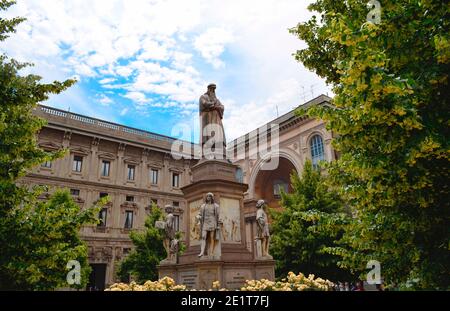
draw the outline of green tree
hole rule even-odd
[[[133,231],[130,233],[130,237],[134,245],[134,249],[129,254],[119,265],[117,272],[118,277],[123,281],[128,281],[130,276],[138,282],[144,282],[148,280],[158,280],[158,275],[157,266],[166,256],[166,252],[163,245],[164,232],[161,230],[155,227],[155,222],[164,220],[164,215],[161,209],[154,205],[152,205],[151,213],[147,218],[145,222],[145,231],[141,232],[137,231]]]
[[[53,160],[63,155],[64,151],[49,153],[39,148],[37,144],[37,133],[46,122],[32,114],[39,102],[45,101],[50,94],[58,94],[72,85],[75,81],[71,80],[46,84],[40,83],[41,77],[34,75],[20,75],[19,71],[30,65],[20,63],[1,54],[0,59],[0,226],[0,290],[46,290],[68,285],[65,277],[69,271],[66,266],[70,260],[78,260],[81,265],[82,280],[80,285],[73,284],[77,288],[86,284],[88,270],[86,245],[79,239],[79,230],[82,224],[95,222],[96,208],[81,211],[67,192],[57,192],[45,202],[38,200],[39,195],[43,190],[39,187],[32,189],[20,184],[20,178],[33,167],[48,160]],[[23,18],[5,19],[0,17],[0,41],[5,40],[9,34],[15,31],[15,26],[24,20]],[[0,0],[0,10],[5,10],[16,2]]]
[[[271,211],[272,221],[271,252],[276,261],[276,275],[285,275],[289,272],[312,274],[335,281],[352,280],[349,272],[339,268],[337,264],[339,257],[325,252],[326,248],[336,246],[334,242],[342,237],[343,227],[348,221],[348,215],[337,193],[327,186],[320,170],[314,169],[310,161],[306,161],[301,177],[294,172],[291,177],[293,193],[282,193],[281,206],[284,208],[280,211]]]
[[[9,241],[2,250],[2,259],[0,288],[11,290],[47,290],[64,287],[69,287],[67,280],[67,274],[74,266],[67,267],[69,261],[74,260],[80,262],[81,284],[72,284],[76,289],[85,287],[91,270],[88,263],[86,244],[80,239],[79,232],[83,224],[97,222],[97,208],[91,208],[81,211],[79,206],[74,202],[68,190],[58,190],[48,199],[42,200],[38,199],[43,190],[40,186],[33,191],[22,200],[20,208],[13,208],[10,213],[8,219],[4,222],[10,230],[1,234],[2,242]],[[13,225],[18,227],[12,229]]]
[[[342,257],[340,266],[363,272],[369,260],[378,260],[381,265],[381,274],[387,283],[410,284],[411,288],[434,289],[448,289],[450,285],[449,271],[450,253],[449,160],[449,94],[448,79],[450,55],[449,30],[449,18],[450,8],[446,2],[425,0],[407,1],[381,1],[381,12],[370,12],[365,1],[350,0],[346,1],[320,0],[309,6],[321,16],[320,23],[316,16],[289,31],[308,43],[308,47],[296,53],[296,59],[332,84],[334,93],[333,108],[313,107],[307,114],[322,119],[337,136],[332,144],[342,157],[327,167],[331,179],[353,210],[355,218],[348,226],[341,240],[342,246],[327,250]],[[380,16],[382,22],[370,22],[372,13]]]

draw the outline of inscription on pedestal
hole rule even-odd
[[[196,272],[194,271],[189,271],[187,272],[181,272],[180,275],[180,284],[184,285],[189,289],[193,289],[196,287],[198,276]]]
[[[246,280],[248,280],[252,279],[250,271],[246,270],[241,270],[235,271],[237,270],[234,270],[230,271],[226,271],[225,274],[225,287],[228,289],[237,289],[241,288],[244,284]]]

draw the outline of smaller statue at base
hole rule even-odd
[[[173,212],[174,208],[170,205],[165,206],[166,217],[164,222],[159,226],[164,228],[164,237],[163,244],[167,254],[167,258],[160,263],[177,263],[177,258],[179,246],[179,242],[176,238],[175,219]]]
[[[201,205],[198,217],[200,223],[201,253],[197,256],[201,258],[206,255],[209,259],[220,259],[221,253],[220,230],[219,210],[219,206],[214,200],[214,196],[211,192],[206,195],[205,203]]]
[[[268,220],[267,214],[264,210],[266,204],[264,200],[259,200],[256,205],[257,212],[256,213],[256,222],[257,228],[256,237],[255,242],[256,240],[256,250],[255,255],[257,259],[273,259],[271,255],[269,255],[269,248],[270,236]]]

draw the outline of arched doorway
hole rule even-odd
[[[297,171],[293,163],[289,160],[283,157],[279,157],[279,166],[274,170],[260,170],[257,175],[254,184],[254,199],[264,199],[271,208],[279,208],[280,193],[281,189],[288,193],[292,192],[292,187],[290,179],[292,172],[297,172]]]

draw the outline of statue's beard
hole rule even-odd
[[[215,92],[214,91],[210,91],[209,93],[209,97],[213,99],[217,99],[216,96]]]

